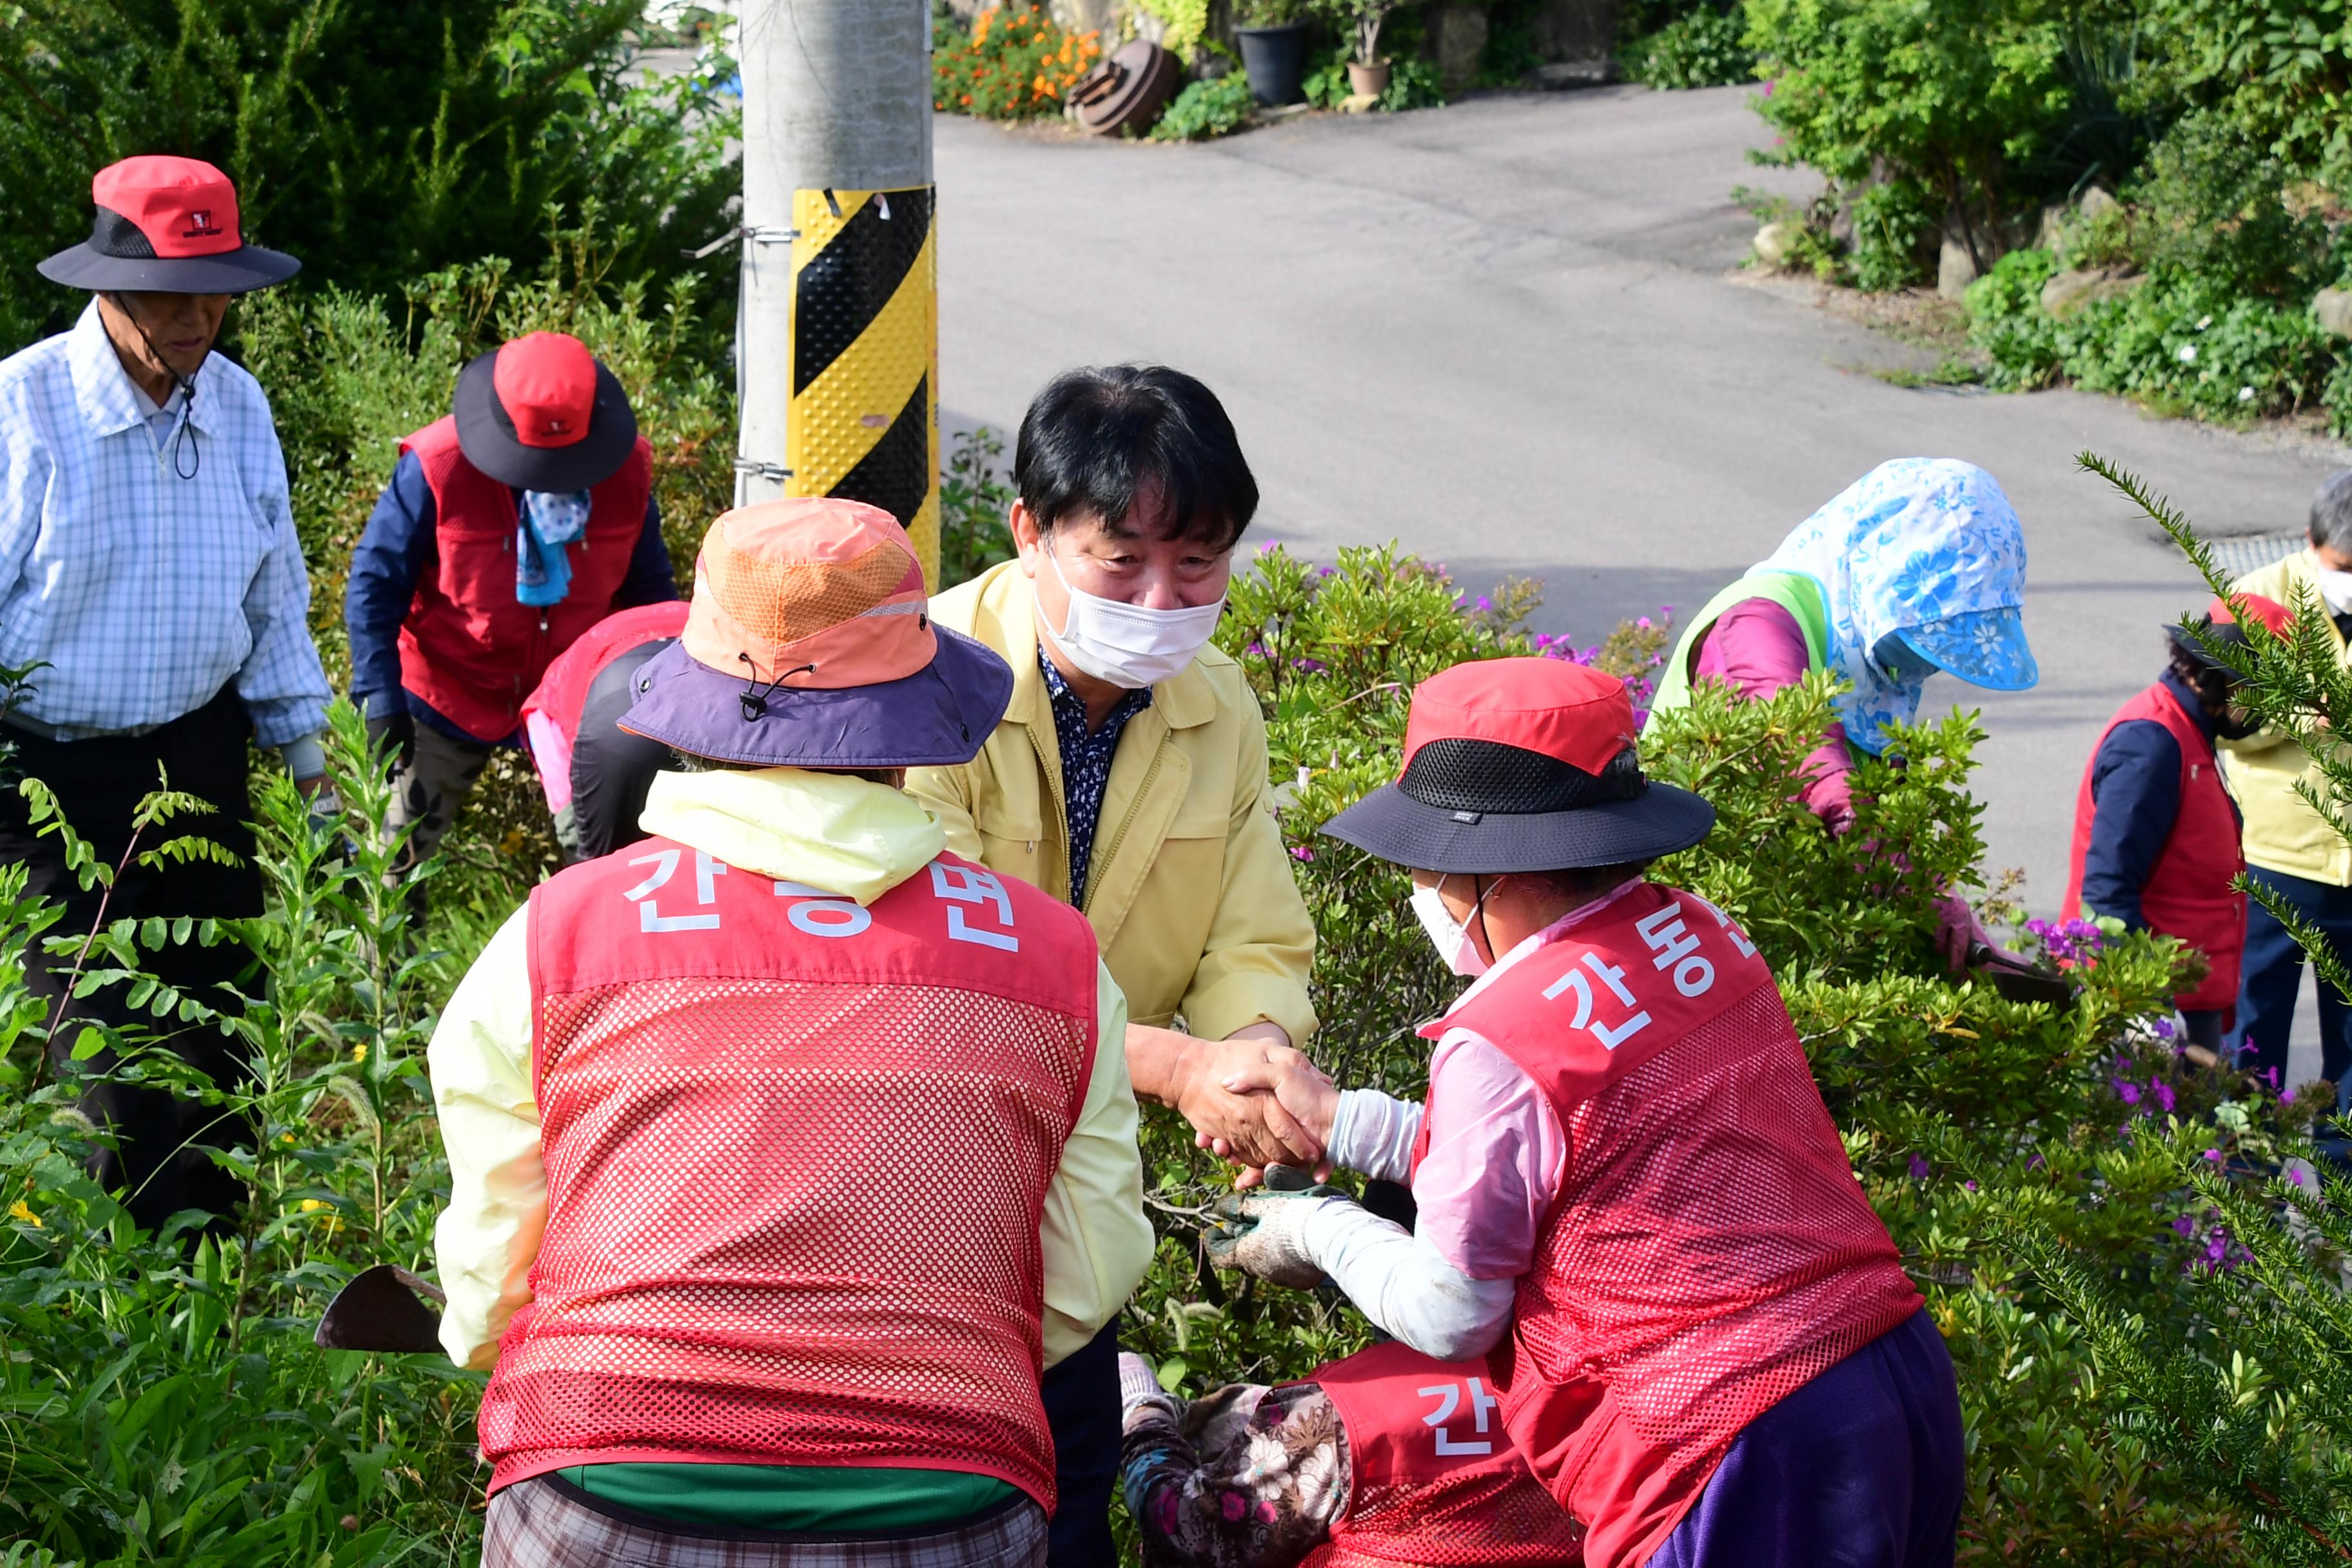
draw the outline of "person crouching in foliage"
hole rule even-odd
[[[1483,1568],[1574,1568],[1582,1562],[1582,1529],[1560,1509],[1504,1433],[1486,1362],[1444,1363],[1391,1341],[1323,1367],[1308,1380],[1277,1385],[1231,1384],[1188,1404],[1162,1391],[1147,1363],[1130,1352],[1119,1355],[1124,1415],[1123,1481],[1147,1568],[1350,1568],[1371,1564],[1476,1564]]]
[[[344,598],[354,701],[366,716],[371,741],[391,747],[397,763],[386,833],[407,832],[399,862],[403,869],[432,856],[498,748],[520,743],[522,706],[553,660],[614,609],[676,600],[677,594],[652,489],[650,450],[619,382],[576,337],[543,331],[520,337],[471,361],[457,376],[453,413],[404,438],[395,468],[353,552]]]
[[[2242,848],[2242,818],[2221,777],[2215,749],[2216,738],[2244,739],[2260,724],[2233,703],[2237,679],[2211,649],[2219,645],[2246,646],[2246,635],[2226,601],[2216,599],[2191,631],[2177,626],[2168,629],[2169,665],[2160,679],[2120,708],[2095,747],[2078,792],[2070,883],[2062,907],[2071,919],[2083,910],[2122,921],[2126,928],[2176,937],[2203,955],[2208,968],[2200,983],[2175,997],[2189,1042],[2219,1054],[2231,1029],[2247,924],[2247,899],[2231,885],[2246,865]],[[2258,595],[2242,595],[2239,604],[2274,635],[2284,633],[2292,619],[2284,605]]]
[[[1489,1352],[1505,1428],[1561,1506],[1587,1527],[1585,1559],[1596,1567],[1836,1563],[1905,1568],[1951,1563],[1965,1479],[1955,1373],[1943,1342],[1854,1176],[1769,969],[1738,926],[1700,898],[1645,880],[1645,864],[1703,841],[1715,814],[1700,796],[1643,778],[1629,695],[1616,679],[1559,660],[1513,658],[1460,665],[1421,683],[1411,702],[1402,776],[1331,820],[1326,833],[1413,871],[1413,911],[1454,971],[1476,981],[1424,1035],[1437,1040],[1425,1104],[1334,1088],[1303,1073],[1266,1079],[1339,1164],[1371,1177],[1410,1181],[1419,1216],[1411,1234],[1328,1190],[1252,1192],[1225,1200],[1213,1257],[1268,1280],[1304,1288],[1327,1276],[1384,1331],[1443,1360]]]
[[[912,543],[888,512],[849,500],[798,498],[730,511],[706,535],[684,635],[638,669],[626,728],[678,751],[688,770],[656,776],[643,816],[651,837],[547,880],[494,937],[455,993],[429,1050],[453,1192],[436,1232],[450,1357],[491,1373],[478,1415],[481,1455],[493,1466],[483,1563],[492,1568],[616,1562],[845,1568],[947,1563],[1037,1568],[1056,1493],[1040,1370],[1089,1342],[1123,1303],[1150,1258],[1123,1042],[1126,1005],[1076,910],[947,851],[936,819],[900,790],[906,767],[967,761],[999,721],[1013,682],[997,656],[930,621]]]

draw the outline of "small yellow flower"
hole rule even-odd
[[[368,1046],[363,1042],[354,1046],[352,1051],[352,1059],[356,1062],[364,1062],[368,1053]]]
[[[45,1228],[43,1222],[23,1199],[17,1199],[11,1206],[8,1212],[9,1217],[29,1225],[36,1228]]]

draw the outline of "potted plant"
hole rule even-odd
[[[1324,0],[1333,20],[1349,31],[1353,51],[1348,68],[1351,90],[1360,97],[1380,98],[1391,84],[1391,62],[1380,53],[1380,35],[1384,22],[1392,12],[1409,0]]]
[[[1303,101],[1303,81],[1310,28],[1307,19],[1307,0],[1238,0],[1234,35],[1240,48],[1244,71],[1256,102],[1270,107]]]

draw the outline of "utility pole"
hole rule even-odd
[[[908,527],[935,587],[938,573],[937,305],[929,0],[742,0],[739,54],[743,92],[743,233],[738,355],[740,409],[736,504],[785,496],[832,495],[864,500],[890,510]]]

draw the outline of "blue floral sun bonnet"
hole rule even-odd
[[[1964,680],[1998,691],[2030,689],[2039,678],[2020,616],[2027,563],[2021,528],[2009,501],[1989,472],[1957,459],[1900,458],[1881,464],[1801,523],[1755,572],[1808,575],[1822,588],[1827,613],[1826,668],[1852,685],[1837,704],[1850,743],[1876,755],[1891,742],[1890,725],[1915,721],[1926,677],[1893,680],[1869,655],[1889,633],[1898,633],[1927,660]]]

